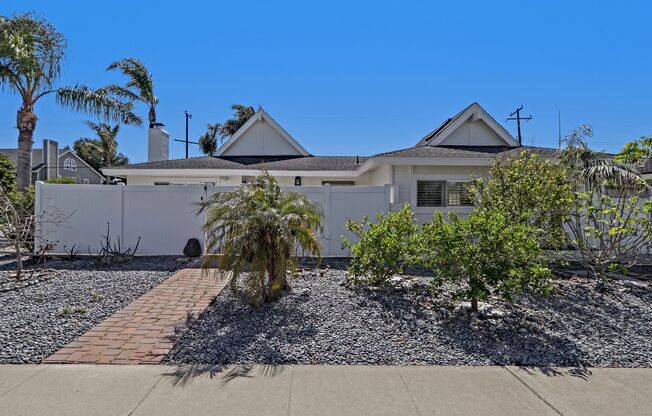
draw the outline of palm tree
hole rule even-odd
[[[35,106],[42,97],[54,94],[59,105],[90,114],[106,120],[119,120],[126,124],[138,124],[141,120],[131,112],[133,104],[123,102],[103,89],[93,90],[84,85],[56,87],[55,83],[59,78],[61,71],[61,63],[65,55],[66,41],[63,35],[50,23],[29,13],[13,15],[11,18],[0,16],[0,85],[21,97],[22,103],[17,115],[18,140],[17,173],[17,190],[24,191],[29,187],[31,178],[31,164],[33,140],[33,134],[36,127],[37,116],[34,112]]]
[[[128,163],[128,159],[124,155],[117,153],[117,144],[116,137],[119,131],[120,125],[118,124],[112,126],[105,123],[95,123],[91,121],[86,121],[86,124],[97,134],[97,139],[82,138],[75,142],[74,147],[86,146],[86,150],[82,150],[80,156],[86,160],[83,156],[89,153],[96,156],[92,157],[92,161],[86,161],[92,166],[97,169],[102,167],[123,165]]]
[[[152,128],[157,121],[156,116],[156,106],[159,102],[158,98],[154,93],[152,76],[143,63],[136,58],[130,57],[112,63],[107,67],[107,71],[114,70],[119,70],[130,79],[125,86],[121,86],[113,84],[106,87],[106,90],[120,97],[123,97],[131,101],[138,101],[147,105],[149,110],[148,113],[149,127]]]
[[[207,131],[199,138],[198,143],[201,152],[207,155],[212,156],[217,149],[218,143],[218,139],[223,139],[223,136],[221,136],[221,130],[222,126],[218,123],[212,124],[209,123],[207,126]]]
[[[230,107],[234,112],[234,118],[229,119],[224,122],[221,129],[221,132],[224,137],[230,137],[255,114],[254,108],[250,106],[246,106],[239,104],[235,104]]]
[[[582,188],[586,191],[603,188],[606,184],[629,185],[636,185],[644,183],[640,173],[634,164],[624,162],[592,150],[588,146],[587,139],[593,136],[592,126],[584,124],[579,126],[565,138],[566,146],[561,152],[560,157],[561,161],[569,170],[575,185]]]
[[[281,291],[288,288],[286,273],[288,268],[296,266],[296,259],[292,256],[296,249],[302,249],[305,253],[320,256],[320,247],[317,233],[321,228],[321,213],[317,206],[303,194],[283,192],[275,178],[265,171],[252,183],[228,192],[216,193],[200,205],[200,212],[205,212],[207,218],[204,228],[207,238],[207,251],[218,255],[217,264],[223,274],[229,274],[231,289],[236,291],[239,275],[244,274],[244,293],[253,304],[277,299]],[[208,256],[204,263],[204,268],[211,267],[211,261]]]

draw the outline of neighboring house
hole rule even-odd
[[[167,185],[208,183],[218,185],[237,185],[248,182],[264,168],[277,178],[282,186],[390,186],[391,209],[398,209],[407,201],[421,219],[429,218],[435,210],[469,213],[473,205],[466,190],[472,178],[486,175],[490,164],[496,156],[515,153],[525,149],[544,155],[553,155],[556,149],[523,146],[477,103],[473,103],[420,140],[412,147],[366,157],[350,156],[313,156],[261,108],[232,137],[219,147],[215,155],[175,160],[159,160],[103,169],[103,174],[125,178],[129,185]],[[167,141],[159,146],[167,150]]]
[[[43,142],[43,149],[32,149],[32,183],[60,177],[69,177],[74,179],[77,184],[101,184],[105,182],[104,176],[89,165],[68,147],[59,150],[57,141],[46,139]],[[17,160],[17,149],[0,149],[0,153],[7,155],[15,164]]]
[[[646,160],[644,164],[641,166],[640,171],[642,175],[646,180],[646,181],[651,182],[652,180],[652,158]]]

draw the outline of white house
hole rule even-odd
[[[523,146],[477,103],[473,103],[421,139],[412,147],[365,157],[351,156],[316,156],[311,154],[267,113],[262,108],[219,148],[214,156],[169,160],[157,160],[120,167],[102,169],[105,175],[126,178],[128,185],[174,185],[207,183],[219,186],[247,183],[264,168],[277,178],[281,185],[294,186],[374,186],[389,185],[391,190],[391,209],[398,209],[407,201],[420,218],[430,218],[434,210],[469,212],[472,204],[465,189],[472,178],[485,175],[492,160],[499,155],[511,154],[526,149],[544,155],[553,155],[556,149]],[[150,131],[150,154],[167,154],[168,134],[159,134],[162,152],[152,152],[152,132]]]

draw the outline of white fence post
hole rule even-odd
[[[40,241],[39,234],[41,231],[40,220],[41,222],[42,200],[42,191],[43,181],[36,181],[35,186],[35,199],[34,216],[35,214],[34,231],[33,254],[38,254],[39,248],[37,245],[37,241]]]

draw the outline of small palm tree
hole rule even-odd
[[[95,151],[99,156],[101,161],[100,167],[115,166],[128,163],[125,156],[117,153],[117,143],[116,138],[119,131],[120,125],[118,124],[112,126],[106,123],[95,123],[91,121],[86,121],[86,124],[97,134],[97,139],[84,139],[86,144],[93,147]]]
[[[253,183],[228,192],[217,193],[201,204],[200,212],[205,212],[207,219],[204,228],[207,238],[207,252],[219,255],[216,262],[222,273],[229,273],[231,289],[237,291],[237,282],[240,275],[244,275],[244,294],[253,303],[266,302],[278,298],[282,290],[288,289],[286,274],[288,269],[296,267],[295,251],[299,249],[310,255],[320,255],[320,246],[317,233],[321,228],[321,213],[317,206],[303,194],[283,192],[274,177],[264,171]],[[211,267],[211,259],[207,257],[203,268]]]
[[[587,139],[593,135],[592,125],[584,124],[577,127],[566,139],[566,148],[562,149],[560,156],[561,162],[568,168],[575,185],[587,190],[604,187],[608,183],[621,185],[628,184],[639,184],[643,182],[641,175],[634,164],[628,163],[591,150],[588,146]]]
[[[230,107],[234,110],[234,117],[225,121],[221,128],[221,134],[225,137],[230,137],[255,114],[254,108],[250,106],[246,106],[239,104],[235,104]]]
[[[107,67],[107,71],[114,70],[119,70],[130,79],[125,86],[121,86],[114,84],[108,86],[104,89],[114,94],[132,101],[142,102],[148,106],[148,112],[149,128],[153,127],[157,120],[156,115],[156,106],[159,102],[158,98],[154,93],[152,76],[143,63],[136,58],[130,57],[112,63]]]
[[[36,127],[37,116],[34,111],[36,103],[43,97],[54,94],[59,105],[96,116],[106,120],[116,120],[128,124],[138,124],[141,120],[131,112],[133,105],[128,102],[123,102],[104,89],[93,90],[83,85],[56,87],[55,84],[61,73],[61,63],[65,56],[66,41],[63,35],[57,31],[55,27],[45,20],[36,17],[29,13],[13,15],[11,18],[0,16],[0,86],[20,96],[22,103],[17,115],[18,144],[17,167],[17,189],[22,192],[29,187],[31,180],[31,163],[34,131]]]
[[[207,131],[199,138],[198,143],[201,152],[207,155],[212,156],[217,149],[218,143],[218,139],[223,139],[223,136],[221,136],[221,130],[222,126],[218,123],[214,124],[207,124]]]

